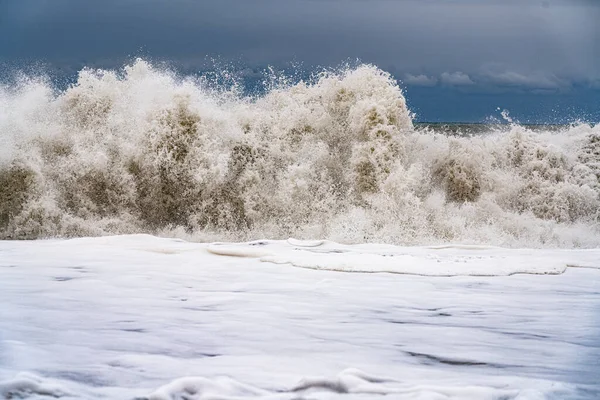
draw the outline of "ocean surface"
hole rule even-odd
[[[600,394],[600,250],[507,249],[487,246],[451,246],[401,247],[389,245],[341,245],[334,242],[297,240],[202,244],[142,235],[62,240],[0,242],[0,399],[30,398],[173,400],[299,399],[540,400],[597,399]]]
[[[241,400],[414,399],[423,400],[592,400],[600,398],[600,128],[583,122],[567,125],[520,125],[501,109],[503,120],[484,124],[417,124],[395,79],[372,64],[326,71],[304,80],[275,73],[265,78],[262,91],[252,94],[225,73],[185,77],[140,59],[116,71],[83,69],[70,87],[61,89],[47,78],[24,76],[0,87],[0,326],[0,399]]]

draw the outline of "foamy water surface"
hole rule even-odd
[[[600,252],[596,250],[516,250],[458,246],[430,247],[354,246],[298,241],[208,245],[144,236],[22,242],[0,241],[0,398],[130,399],[171,400],[297,399],[542,400],[597,399],[600,320]],[[318,249],[348,260],[347,267],[362,253],[361,266],[376,269],[382,257],[394,259],[397,273],[343,273],[340,260],[321,259],[320,270],[265,259],[266,255],[314,254]],[[471,276],[475,267],[492,275],[505,275],[505,266],[517,259],[528,260],[518,276]],[[432,260],[453,277],[410,275],[431,270]],[[541,275],[550,261],[561,259],[563,273]],[[235,252],[236,257],[215,253]]]

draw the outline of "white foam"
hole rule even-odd
[[[77,83],[65,91],[56,91],[42,79],[24,79],[12,88],[0,88],[0,138],[4,146],[0,154],[0,238],[36,238],[89,236],[145,232],[204,241],[242,241],[260,238],[283,239],[293,236],[302,239],[324,238],[345,243],[372,242],[411,245],[428,245],[449,243],[495,245],[506,247],[600,247],[598,212],[600,208],[600,126],[578,125],[555,131],[533,131],[517,125],[473,137],[458,137],[414,129],[402,90],[390,75],[371,65],[321,74],[312,82],[287,83],[273,86],[260,98],[243,97],[236,88],[210,86],[203,79],[181,78],[140,59],[118,71],[81,71]]]
[[[431,385],[415,386],[408,385],[388,378],[377,377],[356,369],[346,369],[333,378],[317,377],[306,377],[291,389],[278,392],[273,392],[243,384],[227,377],[220,377],[213,379],[198,377],[180,378],[160,388],[146,397],[141,398],[145,400],[204,400],[216,398],[226,400],[242,399],[281,400],[295,399],[299,396],[311,396],[311,398],[327,398],[326,394],[346,394],[381,396],[391,395],[395,398],[408,399],[420,399],[424,400],[438,398],[462,400],[534,399],[544,394],[540,392],[529,391],[526,397],[519,390],[472,386],[454,387],[448,387]]]
[[[21,373],[13,379],[5,381],[0,381],[0,397],[4,399],[25,398],[40,395],[38,396],[58,398],[74,395],[73,393],[58,384],[52,382],[41,377],[28,373]]]
[[[199,400],[219,398],[220,399],[227,399],[248,398],[252,399],[263,398],[268,394],[268,391],[246,385],[226,377],[219,377],[214,379],[210,379],[199,377],[188,377],[184,378],[180,378],[160,388],[148,396],[146,400],[175,400],[180,399]]]
[[[323,241],[311,241],[306,243],[298,240],[278,241],[264,241],[257,242],[233,244],[213,244],[208,246],[207,251],[217,255],[258,258],[264,262],[314,269],[348,272],[377,273],[392,273],[431,276],[505,276],[517,274],[534,274],[553,275],[563,273],[568,266],[586,266],[592,268],[600,268],[600,250],[588,250],[567,252],[526,249],[504,249],[496,247],[452,245],[429,247],[405,247],[386,245],[345,245]]]
[[[299,398],[365,400],[388,398],[407,400],[454,399],[520,399],[571,398],[577,390],[597,391],[595,369],[598,353],[596,342],[598,304],[598,270],[577,268],[556,276],[516,276],[436,278],[412,275],[343,273],[294,268],[260,261],[264,257],[303,255],[346,257],[351,268],[361,267],[350,260],[363,256],[375,268],[382,259],[412,260],[421,276],[427,273],[432,259],[447,263],[457,276],[480,265],[485,274],[497,273],[504,263],[519,262],[520,256],[536,268],[546,260],[598,268],[598,250],[538,250],[456,246],[404,247],[385,245],[342,245],[333,242],[267,241],[208,245],[139,235],[132,236],[41,241],[0,241],[0,315],[0,398],[29,396],[32,400],[60,396],[76,399],[123,399],[184,400],[233,399],[290,400]],[[223,257],[207,249],[232,248],[241,255],[256,247],[272,255],[254,254],[250,257]],[[324,257],[327,270],[340,264]],[[18,371],[35,371],[36,375],[19,375]],[[407,266],[400,262],[396,269],[406,271]]]

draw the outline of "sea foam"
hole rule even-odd
[[[600,247],[600,127],[580,124],[557,131],[534,131],[518,125],[476,136],[456,136],[414,127],[402,90],[390,75],[370,64],[321,74],[311,82],[279,83],[259,97],[248,97],[235,88],[217,87],[202,79],[179,77],[139,59],[119,71],[81,70],[76,84],[61,92],[42,79],[23,78],[15,85],[0,87],[0,137],[4,145],[0,152],[0,239],[20,239],[87,236],[143,232],[206,241],[218,240],[285,239],[326,239],[344,243],[375,242],[397,244],[481,243],[514,247]]]

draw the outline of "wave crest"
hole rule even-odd
[[[321,75],[315,82],[276,86],[259,98],[248,98],[232,90],[216,90],[200,80],[182,79],[139,60],[120,71],[81,71],[76,85],[56,94],[48,84],[34,78],[0,90],[0,103],[6,111],[0,117],[0,134],[7,145],[0,157],[0,237],[26,239],[59,236],[76,236],[142,232],[192,236],[200,240],[245,240],[253,238],[318,237],[345,242],[374,241],[409,244],[428,244],[452,241],[517,246],[600,246],[600,128],[582,124],[556,132],[534,132],[521,126],[473,137],[457,137],[414,128],[402,91],[389,74],[369,65]]]

